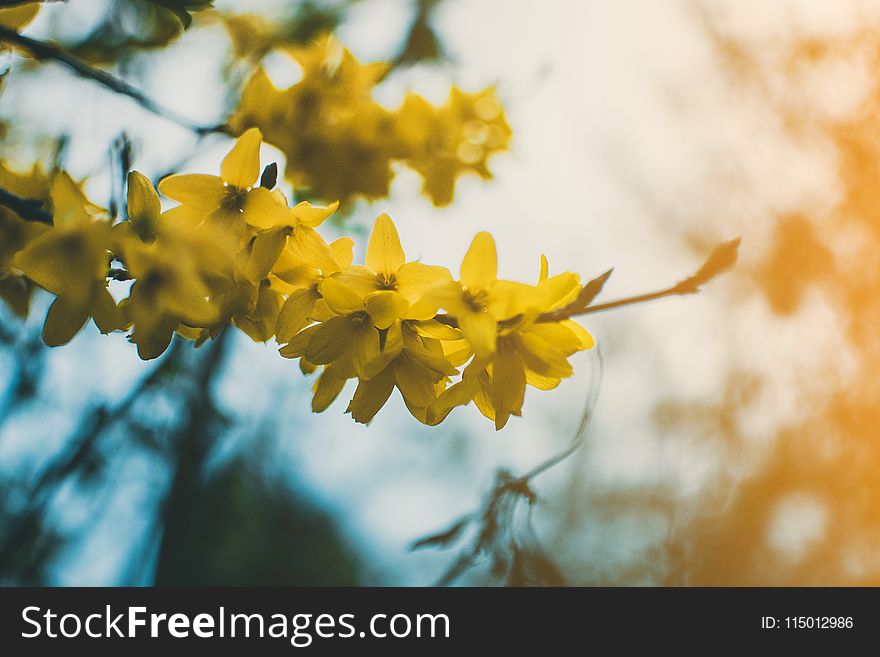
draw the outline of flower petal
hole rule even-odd
[[[222,179],[216,176],[204,174],[176,174],[167,177],[160,181],[158,187],[159,192],[176,201],[191,206],[201,214],[205,215],[217,208],[222,202],[226,192]]]
[[[341,270],[352,265],[353,258],[353,251],[354,241],[348,237],[341,237],[330,244],[330,248]]]
[[[293,254],[307,264],[320,269],[327,273],[338,271],[339,267],[328,244],[324,240],[316,231],[305,226],[296,226],[290,241],[290,247]]]
[[[360,311],[364,309],[364,298],[354,289],[333,278],[326,278],[319,285],[319,291],[325,301],[332,311],[340,315],[348,315]]]
[[[339,316],[331,318],[327,322],[320,324],[312,334],[303,355],[311,362],[317,364],[328,364],[339,359],[351,348],[353,340],[357,335],[357,329],[348,318]]]
[[[450,273],[445,267],[425,265],[419,262],[412,262],[402,265],[396,272],[397,291],[402,295],[412,304],[417,303],[429,290],[452,281],[452,277]]]
[[[365,298],[365,309],[370,316],[376,329],[386,329],[397,320],[405,317],[410,305],[406,299],[396,292],[388,290],[374,292]]]
[[[491,314],[483,312],[466,312],[458,317],[459,324],[464,337],[471,346],[478,357],[487,357],[494,353],[496,348],[497,328],[497,323]]]
[[[112,296],[104,285],[100,284],[96,286],[93,297],[90,310],[96,325],[101,332],[106,334],[124,327],[125,323],[125,319]]]
[[[405,257],[396,228],[387,214],[382,214],[376,220],[369,241],[365,259],[367,266],[375,272],[387,276],[392,276],[405,262]]]
[[[88,319],[89,315],[88,309],[83,305],[65,297],[57,297],[50,307],[44,325],[42,335],[44,343],[51,347],[67,344],[83,327]]]
[[[256,228],[268,228],[290,226],[295,224],[283,194],[277,191],[271,191],[262,187],[258,187],[247,192],[244,203],[243,213],[247,223]]]
[[[346,411],[351,413],[353,419],[359,423],[368,424],[387,401],[393,390],[395,382],[394,368],[389,367],[376,377],[366,381],[360,381],[354,395]]]
[[[396,384],[409,408],[425,409],[435,401],[434,380],[430,371],[416,360],[404,356],[399,360],[395,369],[395,376]]]
[[[254,283],[258,283],[266,278],[278,259],[287,242],[287,234],[283,228],[278,228],[263,231],[257,234],[253,241],[249,258],[247,263],[246,274],[249,280]]]
[[[338,201],[332,203],[326,207],[314,206],[307,201],[302,201],[295,206],[290,210],[292,217],[298,222],[312,228],[316,228],[322,223],[338,209],[339,205]]]
[[[332,365],[326,367],[313,386],[313,391],[314,395],[311,404],[312,411],[316,413],[323,412],[337,397],[346,383],[347,379],[342,373],[342,369]]]
[[[276,339],[279,344],[290,342],[297,333],[310,323],[310,314],[317,298],[316,293],[311,289],[294,290],[285,302],[280,311],[276,328]]]
[[[157,193],[149,179],[138,171],[131,171],[128,176],[127,209],[129,220],[139,233],[143,234],[142,230],[149,232],[154,231],[156,222],[161,212],[161,204]]]
[[[234,146],[221,163],[221,178],[229,185],[242,189],[246,189],[254,185],[260,174],[260,148],[262,140],[262,134],[258,128],[251,128],[242,134],[237,140]]]
[[[474,291],[479,290],[488,290],[494,283],[497,277],[497,254],[494,240],[488,232],[480,232],[474,238],[462,262],[460,273],[461,282],[464,287]]]
[[[498,351],[494,360],[490,391],[495,414],[495,427],[498,431],[506,424],[511,414],[520,415],[524,396],[526,379],[523,364],[517,352],[509,340],[502,340],[498,346]]]

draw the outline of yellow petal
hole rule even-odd
[[[51,347],[67,344],[84,326],[89,316],[88,310],[85,306],[64,297],[58,297],[50,307],[43,328],[42,337],[45,344]]]
[[[387,368],[381,374],[367,381],[360,381],[346,412],[350,412],[354,420],[360,423],[368,424],[387,401],[393,390],[395,381],[394,368]]]
[[[295,206],[290,210],[292,217],[298,222],[308,227],[315,228],[322,223],[338,209],[339,205],[338,201],[334,202],[326,207],[314,206],[310,203],[306,201],[302,201]]]
[[[280,191],[272,191],[259,187],[250,190],[245,197],[243,212],[246,222],[256,228],[268,228],[293,226],[294,222],[284,196]]]
[[[351,266],[353,259],[353,250],[354,242],[351,238],[345,237],[341,237],[330,244],[331,251],[340,268],[344,269]]]
[[[459,324],[463,335],[473,349],[477,356],[486,357],[494,353],[496,348],[497,328],[497,322],[489,313],[481,312],[467,312],[458,317]]]
[[[495,413],[495,427],[498,431],[505,425],[511,414],[518,415],[521,411],[526,383],[524,367],[516,350],[508,340],[502,340],[499,345],[497,354],[493,362],[493,373],[491,379],[491,398]]]
[[[297,358],[302,356],[308,347],[312,338],[316,332],[320,329],[322,325],[316,325],[303,330],[293,337],[289,344],[279,349],[280,355],[285,358]]]
[[[495,283],[497,276],[497,254],[494,240],[488,232],[480,232],[474,238],[462,262],[460,274],[461,283],[464,287],[473,291],[488,290]]]
[[[382,332],[372,329],[362,335],[357,356],[353,361],[354,369],[360,379],[367,380],[373,378],[389,366],[402,352],[404,343],[400,322],[396,322],[388,329]],[[384,342],[381,340],[384,335]]]
[[[35,283],[60,296],[64,296],[82,305],[88,304],[93,291],[93,284],[97,281],[103,281],[107,271],[109,258],[106,251],[111,235],[109,223],[101,221],[92,221],[85,223],[72,223],[63,228],[47,231],[29,243],[26,248],[15,255],[12,266],[22,271]]]
[[[465,303],[463,290],[460,283],[453,281],[448,283],[440,285],[431,289],[424,294],[423,301],[445,310],[454,316],[462,315],[472,311],[469,305]]]
[[[237,315],[233,318],[235,325],[243,331],[255,342],[265,342],[273,337],[283,299],[277,291],[266,285],[262,285],[259,289],[256,306],[253,311],[246,314]]]
[[[405,263],[405,257],[396,228],[387,214],[382,214],[376,220],[369,241],[365,259],[367,266],[375,272],[390,277]]]
[[[499,320],[504,320],[520,315],[526,315],[533,316],[549,308],[548,288],[543,286],[535,286],[513,281],[498,280],[493,287],[488,300],[487,306],[491,313]]]
[[[395,378],[396,384],[408,407],[425,409],[435,401],[434,386],[435,381],[430,371],[416,360],[405,357],[399,360],[395,369]]]
[[[311,404],[312,411],[318,413],[323,412],[337,397],[343,388],[347,380],[345,376],[340,376],[340,370],[332,365],[327,367],[314,383],[313,390],[314,395]]]
[[[540,259],[540,267],[538,281],[542,282],[548,278],[549,274],[549,263],[545,254],[541,254]]]
[[[285,302],[280,311],[276,328],[276,341],[281,344],[290,342],[297,333],[310,323],[310,314],[317,298],[316,293],[311,289],[295,290]]]
[[[136,344],[139,357],[143,360],[148,360],[156,358],[164,352],[170,343],[178,324],[174,319],[156,312],[151,307],[132,308],[134,325],[130,340]]]
[[[221,164],[221,176],[224,182],[232,186],[243,189],[253,186],[260,174],[260,148],[262,140],[262,134],[258,128],[251,128],[242,134],[237,140],[232,149],[223,160]]]
[[[574,301],[581,292],[580,279],[575,273],[567,272],[542,280],[537,287],[540,290],[546,295],[546,299],[543,303],[547,310],[551,310],[564,307]]]
[[[548,391],[555,389],[561,381],[561,379],[547,376],[538,373],[530,369],[526,366],[525,374],[527,384],[539,390]]]
[[[366,311],[370,316],[376,328],[385,329],[389,327],[396,320],[404,318],[409,308],[409,303],[398,293],[386,290],[375,292],[367,296],[365,300],[365,305]]]
[[[351,266],[343,269],[332,277],[341,283],[354,290],[359,294],[364,297],[378,290],[379,289],[377,275],[365,266]]]
[[[460,331],[448,325],[435,320],[428,320],[414,323],[414,327],[420,336],[434,338],[440,340],[458,340],[462,337]]]
[[[363,323],[351,341],[350,355],[352,364],[355,372],[359,378],[364,380],[371,379],[386,368],[391,359],[390,355],[384,358],[380,348],[380,332],[368,323]]]
[[[277,260],[287,241],[287,234],[283,228],[278,228],[263,231],[257,234],[253,241],[247,265],[246,274],[250,281],[257,283],[266,278]]]
[[[348,315],[360,311],[364,309],[364,298],[355,290],[339,281],[334,278],[329,278],[323,280],[319,285],[319,291],[329,307],[336,313],[340,315]]]
[[[176,201],[191,206],[196,211],[205,215],[219,207],[223,201],[226,191],[221,178],[212,175],[202,174],[176,174],[167,177],[160,181],[158,187],[159,192]]]
[[[581,349],[584,338],[581,333],[576,333],[568,327],[556,322],[543,322],[531,325],[521,336],[529,345],[534,352],[540,354],[542,350],[558,351],[564,354],[571,354]]]
[[[425,366],[440,374],[451,376],[457,373],[456,369],[446,358],[441,344],[436,340],[429,338],[423,338],[408,330],[404,335],[404,342],[407,355],[417,360]]]
[[[448,388],[436,398],[436,399],[428,408],[426,414],[426,423],[433,426],[443,421],[454,408],[467,405],[472,401],[477,391],[475,382],[462,380]]]
[[[68,174],[62,171],[53,177],[50,193],[53,210],[53,221],[56,226],[90,220],[104,211],[89,201],[82,189]]]
[[[125,324],[125,320],[115,301],[107,289],[104,285],[98,284],[94,293],[90,309],[95,323],[99,330],[105,334],[123,328]]]
[[[396,272],[397,291],[412,304],[417,303],[425,293],[441,285],[447,284],[452,281],[452,276],[446,268],[437,266],[431,266],[416,262],[412,262],[402,265]]]
[[[531,335],[525,334],[517,337],[518,351],[525,367],[537,375],[557,380],[571,376],[573,369],[563,353],[542,341],[535,341]]]
[[[298,226],[291,235],[290,246],[291,252],[305,263],[311,266],[322,270],[326,273],[337,271],[339,267],[328,244],[324,240],[315,230],[304,226]]]
[[[311,335],[304,354],[309,361],[316,364],[328,364],[341,358],[352,346],[353,341],[357,336],[357,327],[346,317],[334,317],[319,325]]]
[[[573,332],[580,341],[580,349],[585,350],[592,349],[595,345],[595,341],[591,333],[576,321],[571,319],[561,322],[561,325]]]
[[[138,171],[131,171],[128,176],[127,209],[129,220],[141,236],[154,234],[161,209],[160,201],[157,193],[149,179]]]

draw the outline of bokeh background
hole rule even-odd
[[[502,276],[533,281],[542,251],[555,271],[570,270],[589,278],[613,267],[603,299],[663,288],[696,270],[715,243],[741,235],[740,264],[695,296],[673,298],[587,317],[602,354],[581,354],[574,377],[553,393],[528,392],[523,416],[498,433],[471,408],[460,409],[438,428],[422,427],[395,397],[367,428],[351,421],[342,398],[321,416],[309,413],[310,382],[268,345],[231,332],[218,348],[176,344],[160,363],[141,363],[123,335],[101,336],[91,325],[65,348],[42,348],[38,336],[49,297],[38,297],[26,323],[0,309],[0,581],[6,584],[101,585],[198,584],[433,584],[469,549],[468,529],[443,549],[409,550],[415,539],[440,531],[485,503],[500,468],[521,474],[569,444],[585,406],[591,403],[592,417],[581,449],[531,482],[538,499],[510,514],[503,553],[478,555],[456,584],[856,585],[880,583],[880,459],[877,319],[880,312],[880,7],[870,2],[753,1],[379,0],[336,2],[216,0],[215,11],[287,20],[305,40],[330,27],[362,62],[398,59],[418,28],[431,47],[393,70],[374,97],[393,108],[410,89],[442,103],[452,83],[472,91],[494,83],[513,131],[511,150],[490,161],[496,179],[461,178],[452,205],[437,210],[420,193],[418,176],[401,168],[388,199],[358,203],[335,231],[358,234],[361,257],[370,224],[381,211],[393,216],[408,254],[455,269],[475,231],[490,230],[498,243]],[[104,205],[120,192],[113,162],[123,133],[132,142],[132,166],[155,180],[169,171],[214,172],[232,140],[224,135],[199,136],[57,66],[5,55],[18,80],[2,89],[0,116],[10,126],[1,146],[8,163],[59,160]],[[234,105],[249,64],[234,59],[223,22],[199,18],[185,33],[160,49],[131,44],[146,31],[134,3],[78,0],[47,4],[26,32],[100,63],[101,53],[112,53],[113,71],[168,108],[205,125],[221,123]],[[289,84],[289,62],[274,53],[264,63],[279,84]],[[284,159],[266,145],[263,163]]]

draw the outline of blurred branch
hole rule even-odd
[[[475,564],[483,554],[493,555],[493,573],[498,574],[505,569],[515,569],[527,555],[512,540],[508,546],[500,539],[511,530],[520,501],[525,500],[531,509],[537,500],[537,496],[531,487],[532,480],[568,459],[584,444],[602,379],[603,365],[601,353],[597,346],[597,372],[593,379],[582,416],[569,446],[519,476],[515,476],[506,469],[497,471],[495,484],[482,508],[465,515],[443,531],[420,538],[411,545],[411,550],[429,547],[441,548],[450,545],[462,535],[469,525],[476,524],[477,532],[473,542],[462,551],[454,563],[438,581],[435,586],[448,586]],[[508,564],[501,553],[507,546],[514,550],[512,561]],[[539,559],[545,569],[550,562],[535,550],[528,557]]]
[[[182,414],[186,421],[179,431],[174,462],[171,467],[173,474],[172,484],[159,512],[159,526],[163,528],[155,575],[155,585],[172,584],[185,580],[188,566],[186,559],[186,546],[194,542],[193,532],[197,526],[194,516],[206,459],[210,452],[212,433],[219,415],[211,393],[211,384],[223,361],[232,332],[225,329],[209,347],[196,373]]]
[[[110,409],[103,405],[97,407],[81,423],[74,435],[65,442],[65,447],[43,469],[29,493],[23,509],[14,516],[0,542],[0,563],[5,563],[16,553],[27,538],[33,518],[44,516],[51,500],[66,478],[88,463],[94,452],[98,439],[112,425],[123,418],[146,390],[158,385],[176,365],[183,341],[175,340],[163,358],[114,408]]]
[[[16,30],[0,25],[0,41],[16,46],[28,52],[36,59],[42,61],[55,61],[66,66],[79,76],[93,81],[116,93],[126,96],[134,100],[143,108],[152,113],[176,123],[198,134],[227,131],[226,125],[205,126],[199,125],[169,109],[163,107],[148,97],[142,92],[128,83],[102,70],[93,67],[54,44],[41,41],[19,34]]]
[[[584,287],[581,296],[567,307],[540,315],[537,322],[550,322],[561,321],[572,317],[594,313],[671,296],[694,294],[704,285],[731,268],[736,263],[740,237],[717,245],[702,267],[693,275],[672,286],[655,292],[638,295],[595,305],[589,305],[601,289],[611,272],[610,270]],[[590,287],[594,284],[598,284],[598,289]]]
[[[52,214],[44,208],[41,201],[19,197],[1,188],[0,189],[0,204],[12,210],[20,217],[25,220],[49,224],[53,223]]]

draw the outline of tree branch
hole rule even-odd
[[[497,471],[495,484],[482,508],[466,514],[445,530],[419,539],[412,543],[410,549],[415,550],[428,547],[437,548],[445,547],[456,541],[469,526],[475,526],[477,530],[473,541],[459,553],[458,557],[434,586],[447,586],[456,580],[477,562],[481,555],[494,554],[496,563],[503,563],[498,553],[504,549],[503,537],[511,530],[519,503],[524,500],[531,506],[537,501],[537,496],[531,487],[532,480],[568,459],[584,444],[603,377],[603,363],[601,351],[596,347],[597,369],[593,378],[581,418],[568,447],[538,464],[522,475],[516,476],[506,469]]]
[[[169,109],[165,108],[149,98],[142,92],[128,83],[102,70],[93,67],[54,44],[41,41],[25,36],[10,28],[0,25],[0,41],[16,46],[28,52],[36,59],[42,61],[55,61],[66,66],[79,76],[93,81],[116,93],[126,96],[134,100],[143,108],[152,113],[172,121],[198,134],[205,134],[215,132],[227,132],[226,125],[205,126],[199,125]]]
[[[51,225],[53,222],[52,214],[43,207],[43,203],[38,200],[23,198],[13,194],[4,189],[0,188],[0,204],[12,210],[24,220],[39,222]]]
[[[556,322],[579,316],[646,302],[670,296],[693,294],[699,292],[701,287],[719,275],[730,269],[736,263],[740,237],[720,244],[714,248],[705,262],[697,272],[674,285],[657,291],[624,298],[600,304],[589,305],[598,293],[611,271],[607,272],[597,279],[600,283],[595,293],[590,295],[586,303],[580,298],[567,307],[540,315],[537,322]],[[588,291],[593,281],[583,288]]]

